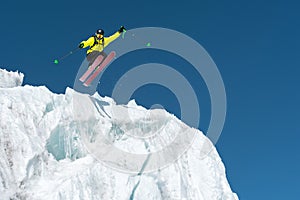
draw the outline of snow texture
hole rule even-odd
[[[0,114],[0,199],[27,200],[85,200],[89,199],[118,200],[234,200],[239,198],[232,192],[227,180],[224,166],[213,144],[198,130],[189,128],[174,116],[163,110],[147,110],[132,101],[125,105],[117,105],[110,97],[102,97],[97,94],[93,95],[94,103],[86,104],[90,98],[88,95],[80,94],[67,87],[65,94],[54,94],[45,87],[36,87],[30,86],[16,87],[22,84],[23,74],[0,70]],[[156,141],[147,140],[148,146],[144,145],[143,141],[129,137],[138,133],[153,134],[161,133],[167,139],[176,133],[180,133],[182,126],[188,130],[197,132],[195,139],[189,149],[176,161],[157,170],[145,174],[141,168],[140,173],[128,173],[115,169],[100,161],[86,149],[82,141],[82,132],[90,134],[97,132],[109,138],[113,144],[124,151],[140,152],[164,148]],[[131,118],[121,113],[124,111],[130,114]],[[114,114],[117,110],[119,114]]]
[[[24,74],[16,72],[9,72],[4,69],[0,69],[0,88],[11,88],[15,87],[20,86],[22,85],[23,81]]]

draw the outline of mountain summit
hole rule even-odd
[[[171,114],[161,109],[148,110],[131,101],[126,105],[117,105],[113,99],[106,97],[102,97],[97,93],[92,96],[79,93],[67,87],[65,94],[54,94],[45,87],[22,86],[23,78],[23,73],[0,70],[0,189],[0,199],[61,200],[89,199],[118,200],[177,200],[238,200],[237,195],[232,192],[225,175],[225,168],[214,146],[201,131],[189,127]]]

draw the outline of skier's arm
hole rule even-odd
[[[105,38],[105,46],[106,46],[113,41],[118,38],[121,34],[118,30],[117,32],[112,35],[112,36]]]
[[[94,39],[95,38],[91,37],[86,41],[83,41],[79,44],[83,44],[82,48],[87,48],[85,47],[92,46],[94,43]]]

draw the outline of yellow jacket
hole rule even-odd
[[[104,37],[100,39],[98,37],[92,36],[87,40],[85,41],[80,42],[85,45],[82,47],[85,48],[89,46],[91,47],[87,50],[87,54],[92,52],[93,51],[98,51],[102,52],[105,47],[120,36],[122,34],[118,32],[117,32],[112,35],[113,36],[108,37]]]

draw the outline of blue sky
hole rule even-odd
[[[25,84],[38,85],[45,85],[53,92],[64,93],[66,87],[72,87],[79,67],[85,55],[84,51],[79,52],[66,59],[58,65],[54,65],[52,61],[77,46],[79,42],[94,33],[96,29],[103,28],[107,34],[114,33],[122,24],[129,29],[148,26],[163,27],[179,31],[198,41],[206,50],[217,65],[224,81],[227,97],[227,116],[222,134],[217,144],[217,148],[226,166],[228,179],[233,190],[237,192],[241,199],[296,199],[300,196],[298,180],[300,176],[300,159],[298,142],[300,138],[300,107],[299,80],[300,26],[299,2],[295,1],[217,1],[111,1],[60,1],[55,0],[47,2],[27,1],[1,1],[0,13],[1,33],[1,55],[0,66],[9,70],[19,70],[25,74]],[[180,117],[178,105],[174,96],[170,91],[157,85],[148,85],[138,90],[134,95],[138,103],[149,107],[155,103],[159,104]],[[122,58],[128,69],[135,63],[141,63],[154,60],[167,62],[173,60],[169,65],[175,65],[179,62],[175,56],[160,52],[151,52],[155,55],[150,59],[146,50]],[[123,72],[120,61],[107,68],[98,91],[103,95],[110,95],[111,86]],[[199,76],[197,80],[190,80],[198,83],[199,91],[198,98],[202,98],[201,116],[205,116],[198,127],[205,131],[209,120],[209,99],[203,82]],[[187,65],[186,76],[193,76]]]

